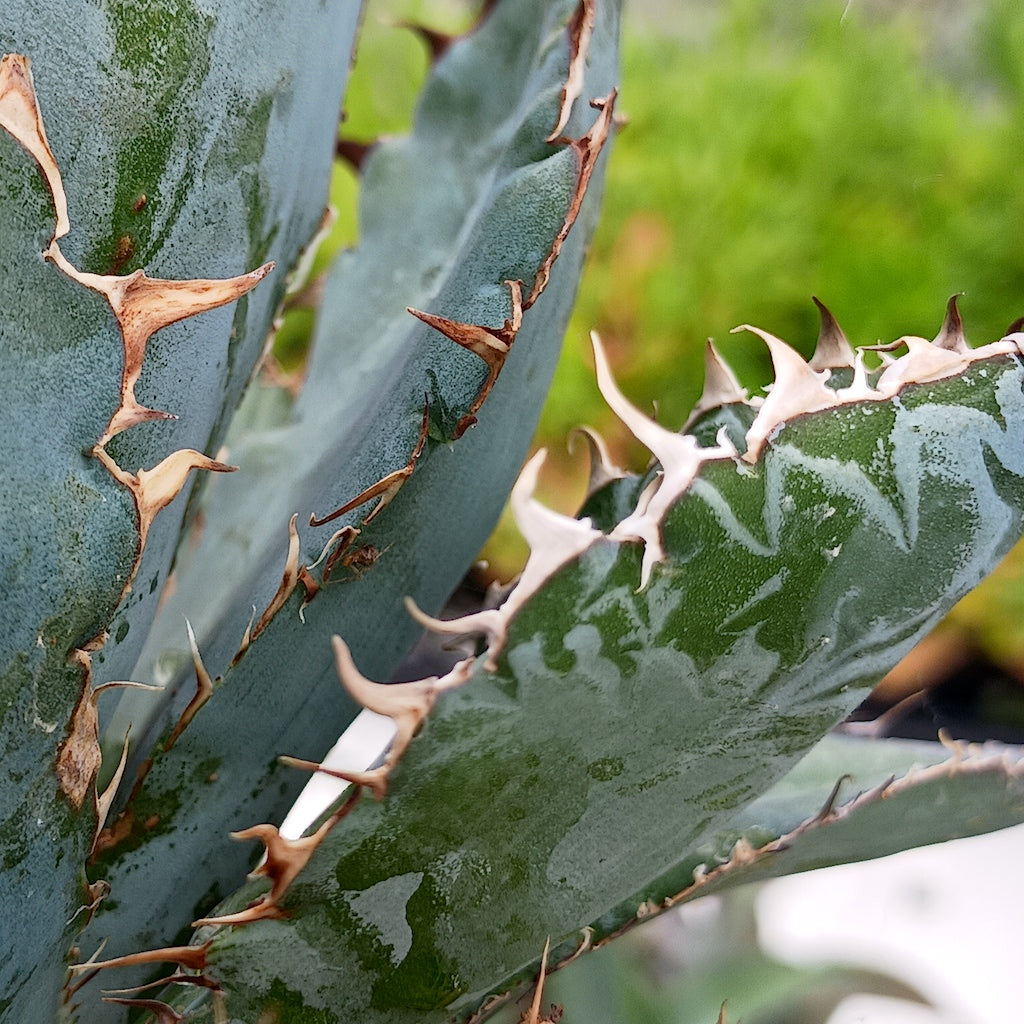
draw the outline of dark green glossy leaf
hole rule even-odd
[[[906,387],[891,401],[859,402],[794,418],[777,432],[755,464],[724,458],[705,463],[662,525],[667,561],[655,566],[648,587],[639,590],[641,550],[634,544],[601,539],[550,578],[514,617],[495,674],[478,665],[469,683],[443,697],[391,776],[391,793],[381,804],[365,801],[329,835],[284,900],[290,919],[222,930],[214,936],[209,971],[232,991],[232,1014],[254,1014],[273,982],[337,1020],[410,1022],[471,1013],[493,992],[535,966],[546,934],[567,954],[581,939],[581,932],[635,894],[639,879],[654,880],[727,828],[739,810],[770,788],[1004,553],[1020,534],[1024,501],[1024,376],[1017,356],[999,354],[973,364],[961,377]]]

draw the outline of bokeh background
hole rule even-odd
[[[937,333],[948,296],[959,292],[968,338],[976,346],[999,338],[1024,311],[1024,2],[1011,0],[626,0],[620,108],[627,118],[608,163],[603,214],[536,443],[549,449],[540,497],[566,513],[579,506],[587,475],[586,457],[569,455],[565,440],[583,422],[599,430],[621,464],[640,469],[647,459],[604,408],[594,383],[588,337],[592,328],[602,335],[625,393],[668,426],[680,426],[701,390],[704,341],[710,336],[753,394],[772,379],[764,348],[750,334],[730,336],[730,328],[747,321],[772,331],[809,355],[817,335],[816,294],[831,308],[855,345]],[[757,901],[769,903],[776,933],[779,896],[742,894],[728,904],[700,910],[564,972],[566,1022],[715,1022],[723,990],[735,997],[726,1019],[753,1024],[840,1021],[984,1021],[984,1002],[942,993],[944,981],[906,981],[888,953],[872,968],[786,965],[758,942]],[[1024,739],[1024,549],[1018,548],[994,577],[958,606],[931,640],[886,683],[878,708],[926,685],[930,695],[902,727],[909,735],[933,736],[939,726],[964,739]],[[369,0],[342,136],[362,142],[406,130],[430,58],[423,41],[405,22],[461,32],[480,5],[465,0]],[[340,217],[318,260],[358,240],[356,174],[340,162],[331,193]],[[283,370],[299,374],[312,316],[299,297],[276,341]],[[509,578],[526,554],[510,522],[504,520],[484,555],[497,578]],[[936,1001],[946,1008],[897,1011],[892,1003],[834,1010],[853,991]],[[930,897],[906,905],[932,914],[947,877],[909,867]],[[968,864],[1020,854],[1024,837],[1013,847],[960,845]],[[933,920],[931,933],[949,928],[948,948],[967,943],[956,925]],[[977,899],[973,926],[1001,942]],[[885,883],[854,878],[844,885],[886,894]],[[795,930],[814,933],[805,903]],[[872,928],[898,931],[894,912]],[[944,974],[963,973],[964,954]],[[802,905],[791,889],[783,902]]]

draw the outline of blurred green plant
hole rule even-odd
[[[673,921],[635,933],[576,962],[547,979],[543,1002],[566,1007],[565,1024],[579,1021],[588,1024],[728,1024],[823,1024],[839,1003],[849,996],[870,994],[927,1005],[927,997],[912,986],[877,971],[834,963],[811,967],[794,966],[776,959],[759,948],[755,912],[756,889],[749,888],[730,893],[728,899],[700,908],[702,913],[677,916]],[[495,1024],[516,1024],[525,999],[495,1015]],[[723,993],[729,993],[723,1009]]]
[[[842,321],[856,324],[858,344],[888,339],[894,332],[934,333],[947,295],[963,291],[972,333],[982,342],[1001,336],[1024,285],[1024,266],[1015,229],[1024,206],[1007,154],[1015,152],[1021,136],[1019,72],[1013,77],[992,53],[1024,32],[1021,5],[997,2],[975,23],[963,17],[956,40],[944,43],[945,26],[929,5],[813,3],[773,4],[758,0],[713,4],[717,15],[697,38],[684,35],[687,4],[665,14],[658,31],[629,23],[622,46],[627,125],[609,170],[608,204],[582,284],[567,347],[541,427],[549,438],[572,429],[581,408],[596,419],[607,418],[593,396],[584,339],[592,327],[604,337],[625,386],[641,400],[656,401],[666,423],[681,422],[699,392],[703,343],[709,332],[721,339],[736,323],[736,295],[743,295],[744,319],[774,325],[781,337],[802,339],[807,356],[816,333],[816,316],[807,293],[811,285]],[[764,352],[740,339],[722,345],[744,385],[767,379]],[[643,361],[629,359],[630,338],[645,338]],[[669,397],[659,385],[668,378],[675,383]]]

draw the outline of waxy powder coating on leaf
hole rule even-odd
[[[254,272],[232,280],[166,281],[148,278],[141,270],[125,277],[103,276],[80,272],[65,258],[58,241],[70,231],[67,198],[58,165],[48,142],[31,75],[29,58],[19,54],[6,54],[0,61],[0,126],[36,160],[54,205],[54,229],[42,256],[73,282],[104,295],[120,329],[123,364],[119,401],[108,425],[90,452],[131,495],[137,515],[137,544],[133,566],[123,579],[122,598],[130,591],[154,517],[178,495],[193,468],[225,472],[233,469],[194,450],[184,449],[172,453],[151,469],[130,473],[121,470],[104,446],[116,433],[147,420],[169,418],[169,414],[147,409],[137,402],[134,392],[150,336],[164,326],[232,301],[258,284],[274,266],[271,262]],[[80,672],[81,690],[67,730],[57,749],[54,765],[59,788],[75,812],[81,812],[90,794],[93,828],[92,849],[96,846],[127,761],[127,737],[104,793],[97,792],[96,783],[102,764],[96,697],[101,688],[92,689],[92,657],[107,642],[105,630],[68,652],[69,665]],[[90,905],[95,908],[102,898],[102,893]]]
[[[140,561],[152,521],[180,492],[191,469],[227,472],[235,469],[188,448],[172,453],[152,469],[129,473],[118,467],[104,447],[112,437],[123,430],[152,419],[169,418],[172,414],[145,408],[138,403],[133,392],[142,368],[147,342],[156,331],[177,321],[231,303],[257,285],[274,268],[271,262],[244,276],[226,280],[168,281],[148,278],[141,270],[125,277],[96,275],[79,271],[62,254],[57,240],[70,230],[65,193],[60,173],[48,144],[31,77],[28,58],[12,53],[0,59],[0,124],[36,159],[46,179],[56,210],[56,228],[44,256],[73,281],[103,295],[119,323],[123,349],[123,367],[120,403],[92,452],[115,478],[130,491],[137,507],[139,538],[135,567],[125,584],[126,593]]]
[[[168,416],[142,407],[133,396],[148,340],[160,327],[232,301],[256,285],[274,266],[269,263],[254,273],[228,281],[163,281],[147,278],[140,270],[127,277],[85,275],[72,266],[59,250],[58,239],[70,231],[66,196],[58,167],[47,140],[42,116],[37,103],[28,57],[9,53],[0,60],[0,125],[35,158],[47,182],[56,214],[54,233],[44,255],[72,280],[105,296],[121,327],[124,356],[120,404],[92,453],[132,494],[138,514],[138,552],[135,565],[137,569],[153,518],[177,496],[193,468],[225,472],[234,469],[187,448],[171,454],[153,469],[125,474],[107,453],[103,445],[119,431],[149,419]],[[101,756],[98,735],[98,719],[91,687],[90,653],[77,649],[70,656],[82,669],[83,691],[72,717],[69,735],[61,745],[57,761],[58,782],[76,810],[80,810],[100,768]],[[128,592],[135,568],[123,585]],[[95,649],[103,644],[101,639],[89,647]]]
[[[106,815],[115,816],[117,784],[138,766],[125,761],[125,721],[111,729],[109,708],[91,703],[116,680],[154,677],[132,668],[157,608],[186,509],[181,498],[162,516],[175,491],[213,451],[265,339],[284,275],[237,307],[172,327],[147,349],[147,336],[157,328],[223,302],[220,278],[274,260],[287,269],[320,219],[349,47],[358,19],[358,4],[270,0],[260,14],[279,24],[274,47],[253,52],[252,31],[237,5],[173,0],[170,6],[98,4],[69,21],[51,6],[13,0],[0,24],[0,171],[5,187],[0,206],[3,378],[11,384],[0,424],[6,459],[0,502],[9,537],[0,560],[5,596],[0,648],[0,742],[11,784],[0,795],[0,918],[0,1018],[23,1024],[51,1024],[58,1014],[120,1020],[127,1012],[70,983],[60,993],[74,933],[108,913],[107,880],[82,874]],[[146,406],[183,415],[179,425],[159,414],[139,431],[122,428],[146,417]],[[233,297],[248,291],[261,274],[229,281]],[[163,808],[141,818],[155,829],[169,816]],[[179,281],[198,267],[209,268],[204,281]]]

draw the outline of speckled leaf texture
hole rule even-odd
[[[597,386],[654,460],[641,477],[599,463],[581,519],[554,514],[532,499],[542,458],[531,459],[512,489],[512,506],[532,552],[521,577],[496,605],[449,622],[433,618],[478,552],[520,467],[570,312],[615,120],[619,7],[609,0],[489,2],[466,35],[437,44],[411,136],[378,144],[362,164],[361,243],[331,270],[301,395],[251,388],[236,416],[291,269],[318,224],[358,5],[150,2],[90,7],[77,22],[22,2],[0,20],[0,240],[0,359],[9,403],[0,412],[8,472],[0,496],[12,539],[3,551],[1,854],[3,1021],[422,1024],[479,1021],[535,977],[549,938],[555,963],[671,904],[753,878],[930,842],[1021,819],[1020,752],[875,752],[831,745],[798,762],[1019,538],[1024,520],[1024,333],[968,349],[954,300],[936,340],[911,337],[855,354],[824,307],[822,338],[811,362],[762,330],[777,376],[766,398],[749,398],[711,349],[706,391],[682,434],[649,420],[619,390],[596,338]],[[362,708],[394,720],[395,740],[303,838],[282,838],[277,826],[316,762]],[[441,676],[387,683],[423,625],[447,638],[481,636],[480,646]],[[96,685],[167,682],[162,694],[128,689],[101,740]],[[880,784],[889,765],[904,777],[854,798],[830,790],[851,769]],[[183,542],[179,535],[196,470],[208,479]],[[175,551],[174,586],[150,629]]]
[[[186,496],[155,518],[140,556],[145,509],[153,513],[217,450],[228,419],[259,357],[290,270],[322,220],[340,100],[359,14],[356,4],[139,2],[63,5],[12,0],[0,14],[0,52],[28,57],[5,61],[0,161],[0,440],[3,444],[0,665],[0,742],[6,778],[0,792],[0,903],[0,1017],[17,1023],[54,1020],[76,908],[90,902],[82,871],[96,823],[92,785],[98,757],[89,677],[126,679],[144,641],[177,542]],[[215,279],[243,276],[272,261],[278,268],[254,293],[260,274],[221,294]],[[197,290],[154,287],[129,276],[143,267],[154,282],[199,279]],[[42,124],[33,148],[31,96],[34,78]],[[55,206],[61,181],[66,197],[66,221]],[[189,317],[159,331],[147,346],[150,330],[178,317]],[[190,317],[216,296],[218,308]],[[136,471],[165,469],[149,479]],[[153,417],[150,408],[179,418]]]

